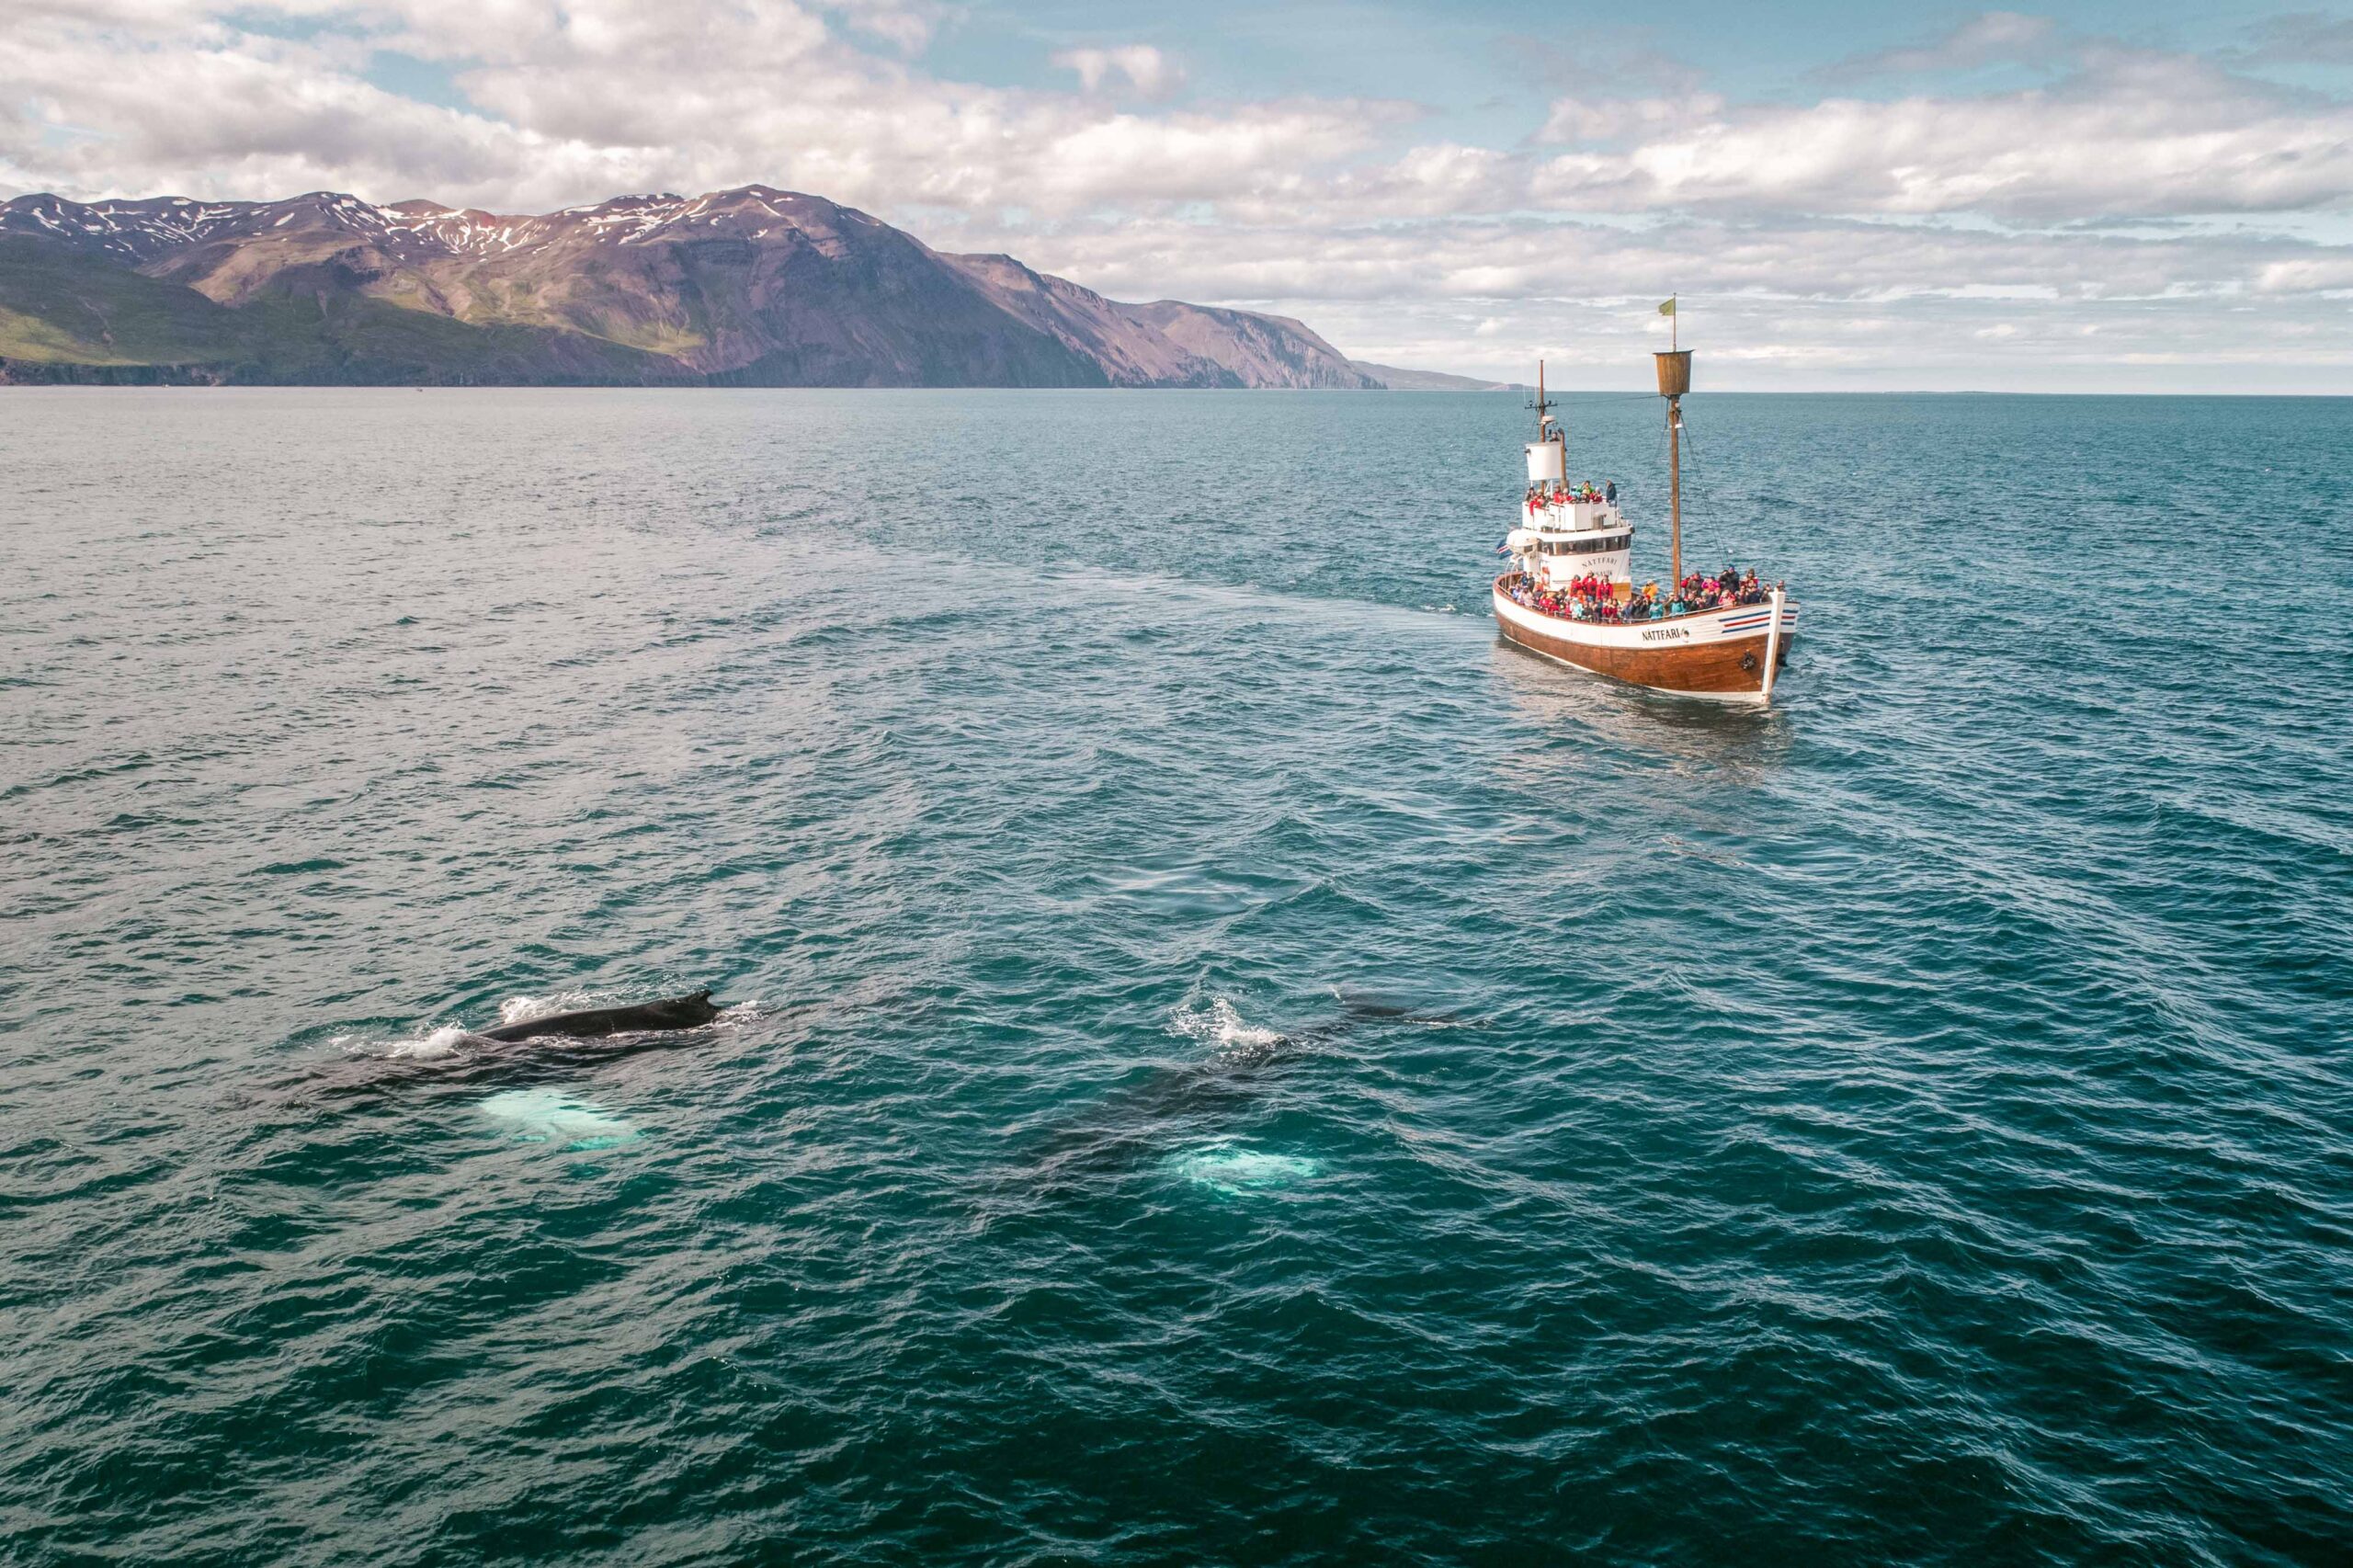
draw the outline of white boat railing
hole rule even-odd
[[[1537,604],[1521,603],[1510,591],[1512,583],[1528,581],[1518,573],[1506,573],[1497,577],[1495,586],[1508,600],[1533,614],[1578,624],[1617,627],[1645,627],[1712,616],[1717,617],[1771,610],[1777,593],[1783,597],[1781,624],[1794,626],[1799,608],[1780,590],[1769,590],[1765,599],[1755,602],[1722,605],[1641,618],[1611,620],[1580,619]],[[1759,626],[1756,632],[1763,635],[1766,628]]]
[[[1523,506],[1524,526],[1556,531],[1585,531],[1604,529],[1622,526],[1622,517],[1617,505],[1599,502],[1548,504],[1532,506]]]

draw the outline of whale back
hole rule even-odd
[[[628,1032],[687,1029],[711,1023],[719,1014],[707,987],[693,993],[642,1004],[583,1009],[533,1018],[481,1031],[485,1038],[509,1042],[551,1035],[587,1039]]]

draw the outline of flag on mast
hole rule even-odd
[[[1673,296],[1666,301],[1662,302],[1658,305],[1658,314],[1671,317],[1677,315],[1676,300]]]

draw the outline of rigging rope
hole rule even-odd
[[[1681,460],[1685,474],[1684,487],[1687,503],[1697,500],[1711,514],[1721,514],[1710,476],[1702,472],[1692,431],[1687,418],[1683,427]],[[1717,552],[1724,541],[1719,528],[1720,517],[1711,515],[1707,521],[1707,532],[1703,538],[1691,515],[1694,508],[1687,504],[1685,524],[1685,557],[1687,573],[1702,569],[1696,562]],[[1659,428],[1658,440],[1661,466],[1667,464],[1668,430],[1664,421]],[[1725,549],[1724,556],[1729,562],[1733,552]]]
[[[1697,445],[1687,421],[1684,430],[1685,463],[1692,477],[1688,488],[1701,496],[1712,513],[1721,513],[1716,504],[1718,498],[1708,477],[1702,474],[1697,452]],[[1713,531],[1716,519],[1711,517],[1710,541],[1712,545],[1721,543],[1721,536]]]

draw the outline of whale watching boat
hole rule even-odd
[[[1680,399],[1689,390],[1691,350],[1655,353],[1659,393],[1665,399],[1669,444],[1671,572],[1665,595],[1655,583],[1638,586],[1631,572],[1632,525],[1624,518],[1614,490],[1569,484],[1565,431],[1552,416],[1540,366],[1537,439],[1525,446],[1529,487],[1522,502],[1523,519],[1504,542],[1515,563],[1493,584],[1493,611],[1505,639],[1543,656],[1644,687],[1718,700],[1766,703],[1793,639],[1799,610],[1781,586],[1730,573],[1686,578],[1682,568],[1679,440],[1682,428]]]

